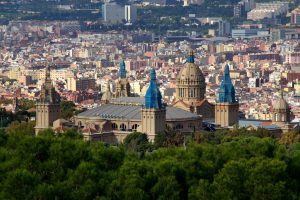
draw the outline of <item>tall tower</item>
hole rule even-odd
[[[115,97],[126,97],[130,96],[130,85],[128,81],[126,76],[127,72],[126,73],[126,68],[124,60],[123,59],[120,63],[119,72],[120,76],[118,82],[117,80],[116,89]]]
[[[238,125],[239,119],[238,115],[239,113],[239,103],[236,101],[235,96],[235,90],[230,77],[229,65],[227,64],[226,63],[224,70],[224,74],[222,82],[220,87],[218,91],[218,96],[216,101],[215,110],[215,123],[220,126],[223,127],[227,127],[235,125]]]
[[[164,132],[166,125],[166,110],[163,104],[162,103],[162,97],[158,86],[156,80],[156,73],[154,69],[151,69],[150,74],[150,84],[147,90],[145,97],[145,104],[143,108],[142,107],[141,117],[142,132],[147,134],[150,141],[154,141],[155,135],[160,132]]]
[[[273,107],[272,122],[279,125],[282,125],[290,122],[290,109],[288,104],[285,100],[283,96],[283,94],[281,91],[281,98],[276,101],[274,106]]]
[[[53,86],[50,77],[50,70],[48,66],[46,68],[46,76],[44,85],[42,87],[40,97],[36,104],[36,124],[35,131],[36,135],[37,135],[39,131],[50,128],[53,126],[53,122],[58,119],[59,119],[60,115],[60,97]]]

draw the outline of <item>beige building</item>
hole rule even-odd
[[[10,71],[9,69],[8,78],[11,79],[19,80],[20,76],[22,76],[24,73],[20,67],[13,67]]]
[[[67,69],[59,69],[57,70],[51,70],[50,76],[51,80],[67,80],[67,78],[75,76],[74,75],[74,74],[71,70]],[[41,69],[39,70],[27,70],[26,73],[27,76],[31,76],[32,78],[32,80],[41,80],[45,79],[45,70],[47,69]]]
[[[78,79],[74,77],[69,77],[67,80],[67,89],[70,91],[82,91],[90,89],[95,89],[95,84],[96,86],[95,79],[89,78],[78,78]]]
[[[79,58],[87,58],[89,57],[89,53],[88,49],[82,48],[80,49],[72,49],[70,53],[71,58],[72,57]]]

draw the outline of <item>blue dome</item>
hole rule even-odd
[[[156,73],[154,69],[151,69],[150,72],[150,84],[146,92],[145,97],[145,108],[150,108],[161,109],[162,107],[162,97],[158,86],[156,80]]]
[[[125,79],[126,77],[126,68],[124,60],[123,59],[120,63],[120,67],[119,71],[120,77],[121,79]]]
[[[224,70],[224,75],[220,88],[219,87],[218,93],[217,102],[224,103],[236,103],[235,94],[235,90],[230,77],[229,65],[227,64],[226,63]]]

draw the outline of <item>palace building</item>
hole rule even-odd
[[[196,114],[172,106],[168,106],[163,103],[161,94],[158,86],[156,82],[156,74],[154,69],[151,69],[150,74],[150,83],[144,98],[138,97],[121,97],[114,99],[109,102],[98,107],[78,114],[75,118],[75,123],[77,126],[82,128],[84,137],[87,140],[100,140],[112,143],[122,142],[129,133],[136,131],[146,133],[151,141],[153,141],[157,133],[163,132],[167,129],[178,130],[184,133],[189,133],[203,129],[202,128],[202,117]]]
[[[266,128],[271,131],[274,135],[279,136],[283,133],[295,129],[300,130],[299,126],[290,122],[290,109],[282,94],[273,107],[273,116],[272,121],[244,120],[239,119],[239,104],[235,95],[235,90],[230,77],[229,64],[225,65],[223,73],[223,79],[217,94],[216,103],[214,106],[205,99],[206,85],[204,76],[199,67],[195,65],[193,51],[190,50],[185,65],[181,70],[177,78],[176,93],[176,100],[169,106],[163,102],[161,93],[156,78],[156,73],[154,69],[150,69],[150,82],[144,97],[130,97],[130,87],[126,75],[126,69],[124,61],[121,62],[119,70],[120,76],[117,83],[116,92],[112,93],[109,86],[103,95],[101,100],[102,104],[95,108],[80,113],[74,117],[73,127],[77,127],[81,129],[85,140],[99,140],[110,143],[121,143],[129,133],[136,132],[146,133],[150,141],[154,140],[156,135],[167,130],[179,131],[186,134],[201,130],[203,129],[203,124],[209,124],[209,130],[239,127],[244,127],[248,129]],[[61,124],[66,122],[60,118],[60,97],[52,85],[50,78],[50,71],[47,66],[45,83],[42,88],[40,98],[36,105],[36,135],[40,131],[49,128],[62,128]]]

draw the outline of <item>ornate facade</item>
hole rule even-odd
[[[214,119],[214,106],[208,102],[205,98],[206,88],[205,78],[202,72],[198,66],[194,62],[194,55],[191,49],[188,54],[188,57],[184,66],[181,70],[177,78],[176,85],[176,100],[173,104],[173,106],[201,115],[206,119]]]
[[[239,104],[236,99],[235,96],[235,89],[232,83],[230,76],[229,66],[230,65],[226,64],[224,70],[224,74],[222,82],[220,87],[218,91],[218,96],[216,100],[215,111],[215,124],[222,127],[229,127],[234,125],[238,125],[239,121]]]
[[[156,74],[153,68],[150,72],[150,83],[146,93],[145,98],[135,97],[121,97],[116,99],[112,99],[109,103],[105,104],[93,109],[86,111],[75,116],[75,125],[82,128],[82,130],[85,140],[101,140],[110,143],[121,143],[129,133],[136,131],[146,133],[148,136],[149,140],[153,141],[157,133],[162,132],[167,128],[180,131],[184,133],[189,133],[203,129],[202,128],[202,119],[199,115],[177,108],[170,106],[165,106],[162,102],[162,97],[156,82]]]
[[[53,122],[58,119],[59,119],[60,115],[60,98],[59,94],[55,91],[55,89],[52,84],[52,82],[50,78],[50,70],[48,66],[46,69],[46,76],[44,85],[42,87],[40,97],[36,104],[36,122],[35,133],[38,135],[39,131],[47,129],[53,127]]]

